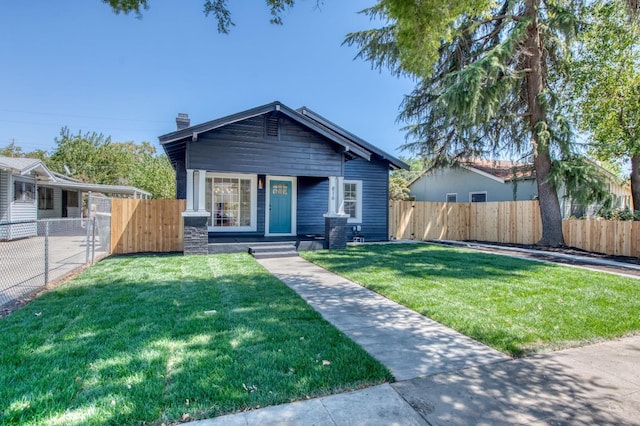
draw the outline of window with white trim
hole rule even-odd
[[[457,193],[447,193],[446,196],[446,202],[449,203],[456,203],[457,201]]]
[[[14,202],[31,202],[35,201],[35,184],[31,182],[27,182],[15,180],[14,183]]]
[[[470,202],[474,203],[475,202],[486,202],[487,200],[487,192],[485,191],[483,192],[470,192],[469,195]]]
[[[53,210],[53,188],[43,187],[38,187],[38,210]]]
[[[211,213],[208,224],[218,231],[256,231],[256,206],[257,200],[256,193],[255,176],[214,175],[206,177],[205,198],[206,207]]]
[[[362,180],[344,180],[344,212],[349,215],[348,223],[362,223]]]

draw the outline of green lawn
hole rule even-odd
[[[640,280],[613,275],[442,246],[423,244],[390,244],[386,245],[358,245],[339,251],[319,251],[302,253],[305,258],[350,279],[422,314],[451,327],[471,337],[506,353],[518,356],[530,353],[585,344],[589,342],[636,333],[640,330]]]
[[[379,383],[393,379],[385,368],[324,320],[292,291],[268,273],[247,254],[206,256],[138,256],[106,259],[69,282],[47,293],[0,321],[0,424],[155,424],[210,417],[230,412],[291,401]]]

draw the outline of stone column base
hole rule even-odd
[[[204,255],[208,254],[208,231],[207,224],[208,216],[186,215],[183,214],[184,224],[184,242],[183,253],[186,255]]]
[[[334,216],[325,215],[325,239],[328,250],[335,249],[345,249],[347,245],[347,232],[346,228],[348,216],[344,215],[338,215]]]

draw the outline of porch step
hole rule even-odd
[[[258,259],[269,258],[298,256],[298,252],[296,250],[296,246],[295,242],[284,242],[280,243],[273,243],[252,245],[249,249],[249,253]]]

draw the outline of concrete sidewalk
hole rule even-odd
[[[200,426],[237,425],[434,425],[447,424],[619,424],[640,425],[640,336],[516,360],[510,358],[362,287],[299,258],[260,260],[264,266],[303,297],[327,319],[389,368],[399,381],[362,390],[260,409],[191,423]]]

